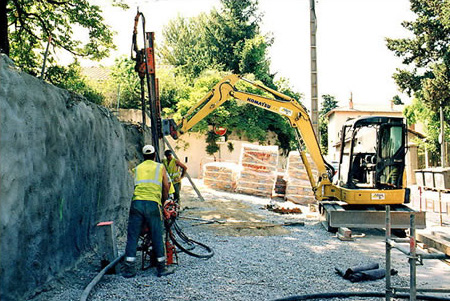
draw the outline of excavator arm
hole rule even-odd
[[[304,145],[309,153],[318,170],[318,179],[314,179],[310,166],[303,151],[299,149],[302,160],[306,168],[311,185],[316,194],[316,198],[320,200],[333,196],[336,190],[332,184],[330,179],[334,169],[324,160],[308,114],[305,108],[296,100],[279,92],[262,85],[233,74],[225,77],[220,81],[195,105],[183,116],[177,127],[178,135],[172,135],[175,139],[179,135],[186,132],[229,99],[237,99],[269,111],[276,113],[285,117],[296,132],[297,139],[300,145]],[[240,79],[258,88],[271,94],[275,98],[270,98],[238,90],[235,85]]]
[[[381,116],[377,117],[372,116],[362,117],[343,127],[338,179],[332,183],[334,168],[324,160],[312,124],[306,109],[296,100],[261,84],[253,82],[237,75],[230,75],[225,77],[220,81],[195,105],[183,116],[178,125],[172,120],[165,120],[167,130],[163,130],[166,134],[170,134],[175,140],[181,134],[185,133],[229,99],[237,99],[285,117],[295,131],[300,146],[299,151],[317,200],[321,201],[334,200],[346,202],[350,205],[370,205],[401,204],[409,202],[409,190],[405,187],[403,173],[405,165],[404,161],[406,129],[402,118]],[[272,95],[272,98],[238,90],[236,85],[240,79]],[[318,171],[318,175],[315,179],[303,149],[307,150]]]

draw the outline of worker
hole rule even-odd
[[[168,197],[169,187],[169,182],[166,170],[163,165],[154,161],[156,153],[155,148],[151,145],[145,145],[142,150],[144,158],[143,162],[133,169],[135,186],[132,202],[130,208],[128,225],[127,242],[125,252],[125,258],[122,275],[127,278],[136,276],[136,257],[137,245],[142,225],[146,223],[151,232],[152,242],[157,264],[157,276],[159,277],[168,275],[174,272],[174,267],[166,267],[165,249],[163,235],[164,233],[162,213],[162,206]]]
[[[166,150],[164,153],[166,158],[164,160],[163,158],[163,163],[167,170],[174,186],[175,190],[174,197],[175,201],[180,202],[181,181],[182,179],[185,175],[187,170],[187,166],[182,163],[178,160],[173,157],[173,154],[171,150]],[[180,172],[180,168],[181,170],[181,175]]]

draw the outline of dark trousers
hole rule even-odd
[[[142,226],[146,223],[151,233],[153,249],[155,253],[157,261],[161,262],[165,260],[165,249],[163,236],[164,232],[161,209],[160,205],[153,201],[136,200],[131,203],[129,214],[128,226],[127,243],[125,251],[125,257],[136,257],[137,245]]]
[[[175,191],[174,194],[174,199],[179,202],[180,200],[181,183],[182,182],[177,182],[179,183],[173,183]]]

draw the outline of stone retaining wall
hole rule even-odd
[[[138,151],[142,146],[141,131],[135,126],[121,124],[106,108],[87,102],[79,96],[68,92],[18,70],[6,56],[0,55],[0,234],[1,240],[0,259],[0,300],[21,300],[66,269],[72,267],[84,252],[96,248],[95,225],[101,221],[114,220],[119,236],[124,234],[133,184],[129,170],[141,159]]]

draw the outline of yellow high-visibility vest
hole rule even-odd
[[[165,166],[168,172],[171,179],[172,179],[173,183],[177,183],[181,181],[180,176],[181,178],[181,174],[177,165],[176,164],[176,160],[177,159],[173,158],[172,159],[169,163],[167,159],[163,159],[163,163]]]
[[[172,194],[176,193],[175,192],[174,184],[173,183],[168,173],[167,174],[169,185],[169,195]],[[167,173],[167,168],[166,171]]]
[[[134,177],[135,185],[135,189],[134,191],[133,200],[145,200],[154,201],[161,205],[162,190],[163,174],[163,165],[159,163],[155,162],[151,160],[147,160],[137,166],[134,170],[135,178]]]
[[[175,189],[173,184],[172,181],[170,181],[169,186],[170,186],[169,189],[169,194],[174,194],[175,193]]]

